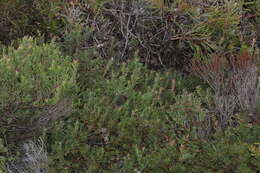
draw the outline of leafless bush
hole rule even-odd
[[[126,61],[134,57],[136,52],[138,52],[142,62],[152,68],[173,67],[181,69],[192,58],[192,50],[189,44],[189,42],[181,38],[180,36],[183,31],[182,25],[187,25],[192,22],[191,18],[184,12],[168,8],[168,11],[163,11],[159,8],[154,8],[152,1],[142,0],[132,1],[122,0],[111,0],[103,3],[98,11],[96,11],[96,15],[92,14],[91,7],[87,8],[82,7],[76,9],[79,9],[84,17],[81,21],[84,26],[82,33],[85,37],[81,44],[81,50],[94,49],[103,59],[113,58],[119,61]],[[71,16],[69,12],[67,16]]]
[[[248,52],[244,52],[238,56],[231,59],[232,71],[233,75],[232,82],[235,90],[239,105],[241,108],[251,114],[254,114],[256,110],[258,101],[260,94],[259,81],[257,72],[258,68],[257,66],[256,57],[255,56],[251,56]]]
[[[231,116],[234,114],[236,107],[248,112],[250,115],[255,113],[259,97],[259,87],[257,69],[257,64],[256,57],[249,54],[250,53],[246,51],[239,55],[227,58],[218,56],[214,56],[210,61],[195,60],[192,65],[192,68],[196,75],[197,75],[204,80],[210,85],[214,92],[214,98],[215,108],[218,113],[217,117],[219,121],[222,128],[228,127]]]
[[[211,61],[207,62],[205,62],[201,60],[195,60],[193,63],[192,68],[196,75],[197,75],[204,80],[210,85],[214,92],[214,98],[215,108],[218,114],[217,118],[219,122],[221,127],[223,128],[227,127],[231,117],[234,114],[235,108],[237,104],[235,92],[232,85],[231,80],[232,77],[230,72],[226,69],[219,56],[214,56]]]
[[[42,139],[40,139],[36,142],[34,142],[30,140],[28,142],[24,142],[24,143],[21,147],[20,151],[21,155],[17,160],[8,162],[7,165],[7,167],[8,173],[47,173],[48,161],[47,153],[45,149],[44,143]]]
[[[186,24],[191,22],[190,18],[183,13],[179,11],[178,12],[173,10],[165,13],[158,8],[153,8],[153,4],[151,2],[143,0],[137,1],[123,1],[115,0],[104,5],[103,12],[106,15],[110,16],[110,20],[113,25],[118,27],[114,27],[114,36],[119,44],[119,53],[118,58],[122,60],[132,58],[135,51],[139,51],[139,55],[144,63],[153,68],[166,67],[173,67],[180,68],[192,57],[192,51],[187,42],[179,39],[171,39],[179,33],[181,24]]]
[[[229,125],[231,118],[231,117],[234,113],[235,109],[237,103],[235,94],[233,93],[229,94],[217,93],[217,94],[215,93],[214,97],[215,107],[216,109],[219,113],[218,119],[222,128],[224,129],[225,128]]]
[[[72,7],[65,8],[64,13],[65,11],[66,15],[64,15],[70,24],[76,24],[81,22],[81,18],[83,14],[83,13],[80,9],[79,7],[71,6]]]

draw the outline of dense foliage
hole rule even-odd
[[[2,0],[0,4],[0,166],[0,173],[55,172],[73,173],[126,172],[146,173],[155,172],[184,173],[188,172],[251,173],[260,171],[260,126],[259,30],[259,2],[252,0],[200,0],[194,1],[178,0],[174,1],[152,0],[101,0],[97,1],[87,0]]]

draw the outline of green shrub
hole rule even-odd
[[[243,131],[247,134],[251,134],[250,130],[244,131],[240,125],[228,132],[224,133],[217,128],[210,126],[216,122],[210,116],[209,107],[212,101],[212,95],[198,87],[191,93],[186,91],[174,92],[182,89],[182,85],[172,86],[173,75],[168,73],[156,73],[148,70],[135,59],[119,66],[112,60],[108,62],[99,58],[91,59],[91,54],[83,53],[80,59],[79,72],[77,83],[80,89],[79,96],[75,101],[76,110],[73,115],[66,120],[56,124],[48,139],[49,150],[52,172],[168,172],[193,172],[197,173],[204,172],[255,172],[256,157],[251,155],[248,148],[256,141],[256,136],[252,142],[244,140]]]
[[[14,41],[28,35],[35,36],[44,35],[46,41],[50,41],[53,37],[61,35],[61,29],[65,22],[59,13],[61,9],[59,5],[61,3],[60,1],[46,0],[0,0],[0,41],[2,44],[9,45]]]
[[[76,62],[72,62],[70,58],[62,55],[58,48],[54,43],[38,45],[37,41],[29,37],[26,37],[20,41],[17,49],[10,47],[4,49],[3,54],[0,59],[0,89],[1,87],[0,96],[0,108],[1,120],[0,122],[1,126],[0,131],[11,133],[7,137],[11,139],[13,136],[22,137],[15,133],[17,132],[13,126],[17,126],[17,130],[22,132],[24,136],[29,135],[28,132],[30,128],[35,127],[40,124],[44,124],[49,121],[48,117],[52,119],[59,117],[57,110],[62,108],[70,102],[72,102],[67,99],[72,96],[73,90],[75,90],[75,82]],[[25,130],[18,130],[20,128]],[[54,108],[56,105],[56,111]]]

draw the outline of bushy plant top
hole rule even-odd
[[[9,47],[3,51],[3,55],[0,61],[1,86],[0,103],[1,106],[5,106],[8,104],[31,103],[35,105],[49,103],[53,103],[63,96],[63,92],[71,88],[75,84],[73,84],[75,76],[76,64],[68,57],[64,57],[55,45],[54,43],[38,45],[36,40],[32,38],[25,38],[20,41],[17,49]]]
[[[68,57],[62,55],[57,46],[53,43],[45,44],[37,43],[37,40],[30,37],[24,37],[19,43],[18,48],[11,47],[5,48],[0,59],[0,89],[0,132],[4,132],[3,135],[7,135],[8,140],[13,140],[35,136],[34,132],[38,133],[39,128],[48,124],[50,120],[54,120],[66,115],[70,110],[71,97],[76,87],[75,82],[77,63],[73,61]]]
[[[183,91],[186,87],[178,76],[168,72],[164,73],[151,72],[136,59],[120,65],[113,60],[108,62],[101,59],[94,59],[86,53],[81,55],[79,68],[80,74],[77,82],[80,87],[80,95],[75,101],[76,109],[73,116],[65,121],[56,124],[51,133],[48,143],[51,150],[50,154],[52,159],[52,172],[59,171],[70,172],[74,171],[87,172],[187,172],[191,170],[196,173],[217,171],[224,172],[237,172],[241,171],[253,172],[256,168],[256,156],[251,157],[252,152],[247,149],[255,146],[257,129],[253,127],[249,128],[242,126],[229,129],[224,133],[217,126],[217,120],[211,112],[212,96],[211,92],[197,87],[193,92]],[[254,134],[250,139],[244,135],[252,132]]]

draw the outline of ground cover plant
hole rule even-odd
[[[259,40],[259,2],[252,0],[200,0],[194,1],[178,0],[174,1],[154,0],[102,0],[98,1],[86,0],[45,0],[25,1],[13,0],[7,1],[0,1],[0,30],[10,33],[0,35],[0,172],[14,173],[18,172],[73,173],[133,172],[140,173],[160,172],[165,173],[207,172],[216,173],[252,173],[260,171],[259,130],[260,116]]]

